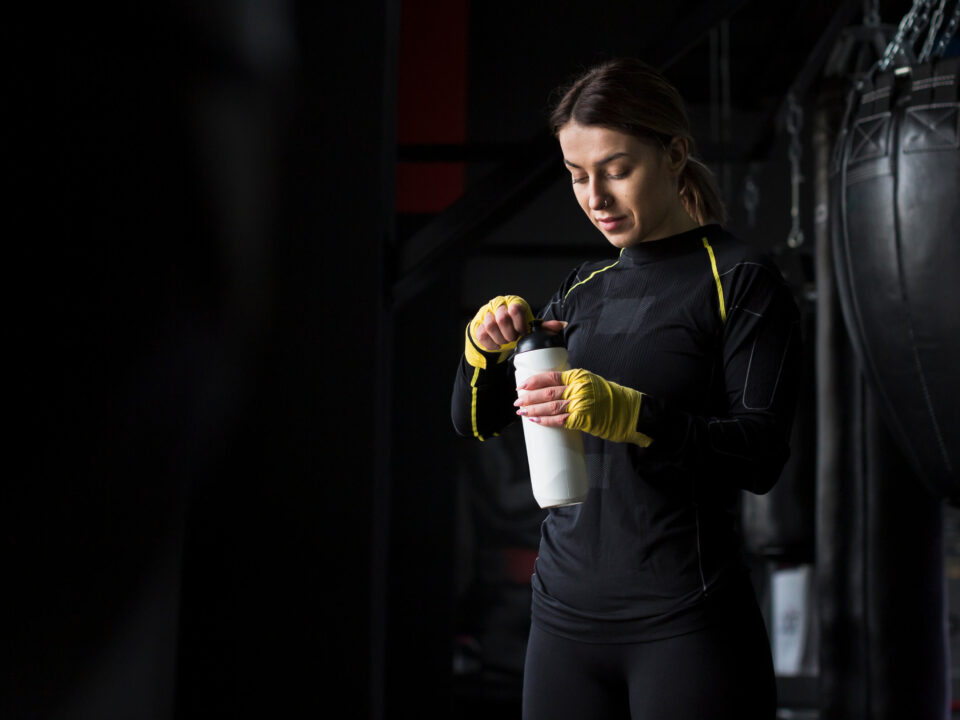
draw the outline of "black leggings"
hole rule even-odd
[[[636,720],[701,720],[734,718],[738,720],[773,720],[776,715],[776,687],[768,636],[758,607],[753,603],[728,619],[705,629],[661,640],[635,643],[591,643],[567,639],[543,630],[535,624],[531,626],[525,664],[523,692],[523,720],[611,719]]]

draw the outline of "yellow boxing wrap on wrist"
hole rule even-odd
[[[528,327],[534,316],[529,304],[521,297],[512,295],[495,297],[480,309],[467,326],[465,332],[465,348],[464,352],[467,362],[472,366],[487,370],[487,358],[482,352],[495,352],[483,350],[477,341],[475,331],[482,323],[488,312],[494,314],[498,307],[518,304],[523,307]],[[499,346],[497,364],[501,363],[508,358],[516,345],[516,341]]]
[[[651,444],[652,438],[636,430],[643,393],[607,380],[584,369],[571,369],[561,373],[562,382],[565,386],[562,398],[569,400],[566,410],[570,414],[563,425],[610,441],[630,442],[645,448]]]

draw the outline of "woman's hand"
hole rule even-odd
[[[563,427],[569,415],[566,409],[570,401],[564,398],[565,385],[560,371],[548,371],[532,375],[518,386],[518,398],[513,404],[518,407],[517,414],[528,418],[534,422],[549,427]]]
[[[529,305],[522,297],[509,295],[495,297],[480,309],[468,325],[465,352],[468,363],[475,367],[486,368],[486,359],[480,351],[500,352],[497,363],[503,362],[514,348],[518,339],[529,332],[530,324],[534,317]],[[559,333],[565,324],[561,321],[543,321],[542,327],[546,330]]]
[[[527,332],[529,319],[533,316],[527,303],[517,296],[506,296],[503,300],[510,304],[498,302],[502,298],[495,298],[479,312],[472,325],[474,338],[479,346],[490,352],[500,351],[505,345],[514,342]]]
[[[533,317],[526,303],[517,297],[518,302],[512,302],[507,305],[497,305],[492,310],[487,307],[481,319],[475,322],[474,335],[478,345],[488,351],[500,351],[505,345],[515,342],[529,331],[529,318]],[[542,322],[542,326],[546,331],[561,332],[565,322],[552,320]]]
[[[561,372],[551,371],[532,375],[518,386],[517,413],[541,425],[581,430],[597,437],[616,442],[630,442],[646,448],[653,440],[636,429],[643,394],[637,390],[614,383],[584,369],[574,369]]]

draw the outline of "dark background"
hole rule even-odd
[[[808,252],[789,249],[789,169],[783,125],[784,96],[839,8],[835,2],[704,1],[505,4],[384,0],[342,3],[218,1],[199,7],[185,1],[99,9],[76,7],[11,21],[7,143],[10,298],[14,450],[3,499],[10,608],[4,626],[7,662],[0,702],[3,717],[190,717],[240,714],[449,717],[457,705],[450,678],[456,635],[462,628],[463,484],[477,456],[449,425],[449,392],[467,318],[490,296],[511,291],[541,303],[573,264],[609,251],[575,206],[545,122],[552,88],[599,59],[634,54],[662,68],[686,99],[700,155],[719,174],[735,233],[774,252],[800,293],[812,280]],[[882,2],[882,21],[896,24],[909,3]],[[755,216],[742,203],[747,177],[760,189]],[[537,520],[519,499],[522,528]],[[857,23],[859,2],[838,10]],[[814,216],[808,192],[802,198],[805,222]],[[522,550],[530,536],[519,530],[511,545]]]

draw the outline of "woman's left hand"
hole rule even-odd
[[[636,390],[607,380],[584,369],[578,368],[564,371],[550,371],[533,375],[518,386],[517,413],[543,426],[576,429],[613,442],[627,442],[646,447],[652,442],[652,438],[636,430],[643,394]]]
[[[560,371],[547,371],[530,376],[518,386],[518,398],[513,404],[518,407],[517,414],[526,417],[539,424],[550,427],[564,427],[564,423],[569,415],[566,408],[570,400],[562,398],[566,386],[562,380],[562,375]]]

